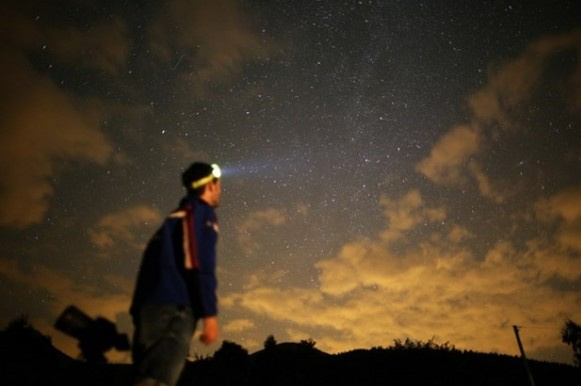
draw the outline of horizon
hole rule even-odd
[[[192,362],[213,356],[218,351],[223,348],[225,343],[232,343],[240,347],[250,355],[267,350],[272,346],[289,345],[306,346],[328,355],[339,355],[357,351],[364,351],[400,349],[425,349],[437,351],[456,351],[462,353],[470,353],[488,355],[497,355],[523,359],[522,353],[512,354],[480,351],[467,348],[458,348],[451,342],[437,342],[434,337],[425,341],[415,339],[408,337],[404,339],[396,339],[389,345],[385,346],[379,345],[368,347],[356,347],[340,352],[327,352],[317,347],[318,342],[312,338],[303,339],[299,341],[278,341],[274,335],[270,334],[265,337],[261,347],[253,351],[249,350],[237,341],[219,340],[214,344],[216,348],[203,354],[199,354],[191,351],[185,360]],[[68,332],[55,330],[58,334],[63,335],[76,345],[72,350],[70,345],[63,346],[65,350],[55,345],[53,337],[49,334],[45,334],[30,323],[28,316],[22,316],[8,323],[0,332],[6,332],[10,326],[23,322],[22,328],[29,328],[48,338],[51,346],[61,353],[74,360],[84,361],[78,346],[79,340]],[[132,364],[129,351],[119,350],[114,347],[103,352],[108,364]],[[573,348],[563,343],[570,351],[570,360],[533,359],[526,357],[526,348],[524,348],[526,360],[533,361],[567,365],[577,367],[574,362],[574,353]],[[196,340],[192,338],[192,345],[199,345]],[[117,331],[122,336],[124,333]],[[515,344],[518,344],[515,336]],[[131,345],[131,336],[129,340]]]

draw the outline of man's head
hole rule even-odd
[[[193,194],[199,197],[210,205],[216,207],[219,205],[221,196],[221,187],[220,178],[221,174],[220,169],[216,164],[212,164],[212,165],[200,162],[195,162],[188,167],[182,174],[182,182],[189,194]]]

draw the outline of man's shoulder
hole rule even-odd
[[[167,219],[180,219],[186,217],[187,213],[187,209],[186,208],[180,209],[182,208],[179,208],[173,211],[168,214]]]

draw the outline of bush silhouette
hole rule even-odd
[[[574,361],[578,367],[581,367],[581,327],[572,321],[571,320],[567,320],[562,330],[562,341],[572,347],[574,355]]]

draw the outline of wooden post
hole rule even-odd
[[[534,380],[528,364],[522,343],[520,339],[519,332],[519,327],[513,324],[513,328],[522,358],[524,362],[525,368],[527,372],[531,386],[535,386]]]

